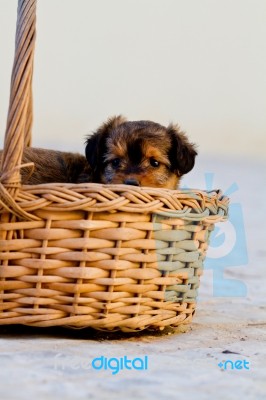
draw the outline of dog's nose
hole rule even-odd
[[[125,178],[124,183],[128,185],[139,186],[139,182],[135,179],[132,179],[128,178],[130,179],[126,179]]]

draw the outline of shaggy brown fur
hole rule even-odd
[[[91,182],[91,170],[85,157],[77,153],[63,152],[59,151],[35,148],[26,148],[23,153],[22,164],[32,162],[34,163],[34,168],[29,167],[21,168],[22,183],[32,185],[37,184],[57,182],[60,183],[74,183]],[[2,151],[0,151],[0,162],[2,155]]]
[[[190,171],[193,167],[197,153],[194,145],[189,142],[185,134],[181,132],[178,126],[172,125],[166,127],[150,121],[126,121],[121,115],[110,119],[105,123],[91,136],[86,140],[86,155],[88,162],[92,169],[92,181],[111,184],[126,184],[174,189],[178,187],[180,177]]]
[[[22,164],[33,162],[35,168],[27,167],[21,168],[22,183],[30,185],[55,182],[62,183],[77,183],[92,182],[114,184],[124,184],[175,189],[177,188],[181,177],[193,168],[197,153],[194,145],[189,142],[185,134],[181,132],[178,126],[170,125],[166,127],[150,121],[127,121],[121,115],[110,119],[105,123],[91,136],[86,139],[86,158],[80,154],[35,148],[25,148],[23,155]],[[2,154],[0,150],[0,163]]]

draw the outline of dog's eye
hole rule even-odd
[[[153,167],[158,168],[160,165],[159,160],[158,162],[155,158],[151,157],[150,160],[150,165]]]
[[[121,160],[118,158],[114,158],[116,159],[111,160],[111,164],[113,168],[118,168],[120,165]]]

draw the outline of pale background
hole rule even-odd
[[[34,86],[35,115],[33,145],[43,147],[83,151],[84,138],[109,116],[122,113],[131,120],[150,119],[165,124],[177,121],[199,147],[200,154],[211,154],[215,156],[242,156],[245,160],[255,158],[265,158],[266,132],[266,53],[265,49],[266,31],[266,0],[103,0],[38,0],[37,43],[35,59]],[[0,146],[2,148],[8,101],[10,76],[13,59],[17,0],[0,0]]]

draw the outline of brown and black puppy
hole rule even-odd
[[[22,184],[35,185],[45,183],[76,183],[91,182],[91,170],[86,159],[83,155],[77,153],[63,152],[60,151],[36,148],[25,148],[23,153],[22,164],[30,163],[34,163],[33,167],[28,166],[21,169]],[[0,150],[0,163],[1,165],[2,152]]]
[[[185,134],[180,130],[178,126],[170,125],[166,127],[154,122],[148,121],[126,121],[121,115],[110,119],[105,123],[91,136],[86,140],[86,156],[89,164],[92,170],[92,181],[95,182],[111,184],[126,184],[142,186],[177,189],[181,176],[187,173],[193,168],[197,153],[194,145],[189,142]]]

